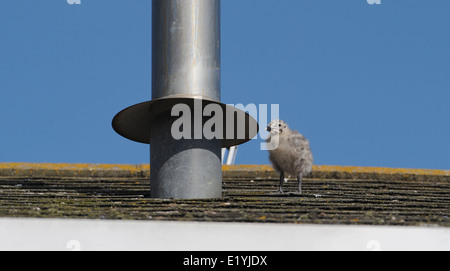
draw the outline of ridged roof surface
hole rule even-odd
[[[180,221],[253,222],[332,224],[406,225],[450,226],[450,171],[442,170],[403,169],[329,166],[315,166],[312,173],[303,180],[303,195],[277,195],[278,175],[268,166],[247,165],[223,167],[223,197],[219,199],[188,200],[170,199],[148,199],[150,189],[149,166],[141,165],[56,164],[0,163],[0,217],[31,217],[113,219],[171,220]],[[285,186],[287,191],[295,191],[296,180],[291,180]]]

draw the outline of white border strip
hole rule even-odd
[[[195,222],[133,221],[106,220],[8,218],[0,218],[0,250],[159,250],[166,250],[198,251],[202,250],[237,251],[310,250],[450,250],[450,228],[434,227],[367,226],[274,224]]]

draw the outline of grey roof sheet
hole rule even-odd
[[[407,172],[395,174],[378,171],[324,170],[317,166],[303,182],[303,195],[275,195],[279,181],[277,174],[266,167],[242,167],[225,168],[223,175],[223,197],[219,199],[187,200],[171,199],[148,199],[150,184],[147,171],[132,172],[114,169],[105,169],[101,174],[96,170],[81,174],[69,170],[65,172],[52,169],[44,173],[37,171],[11,169],[0,171],[0,217],[90,218],[95,219],[133,219],[156,220],[232,222],[342,224],[397,225],[427,225],[450,226],[450,176],[443,174],[423,174]],[[286,184],[286,190],[294,191],[296,182],[292,180]]]

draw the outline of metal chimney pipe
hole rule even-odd
[[[235,146],[248,141],[257,134],[258,125],[255,119],[245,112],[220,102],[220,0],[153,0],[152,11],[152,100],[129,107],[118,113],[114,118],[112,124],[115,131],[126,138],[143,143],[150,143],[150,197],[155,198],[220,198],[222,194],[221,148]],[[183,127],[183,129],[191,128],[192,138],[175,139],[171,129],[178,116],[171,116],[171,111],[177,104],[185,104],[190,110],[191,127]],[[222,117],[215,127],[221,136],[206,139],[202,129],[207,120],[203,115],[203,108],[211,104],[220,109]]]
[[[152,33],[152,99],[180,96],[220,101],[220,0],[153,0]]]
[[[220,0],[153,0],[152,13],[152,99],[175,97],[187,97],[220,101]],[[150,141],[151,187],[150,196],[156,198],[214,198],[221,197],[222,189],[221,150],[221,141],[204,139],[176,140],[171,135],[171,127],[174,120],[168,112],[160,115],[152,124],[152,132]],[[199,121],[203,124],[201,112],[192,112],[192,124],[191,131],[194,131],[194,122]]]

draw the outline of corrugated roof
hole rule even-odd
[[[223,167],[223,198],[202,200],[154,199],[148,198],[150,186],[149,165],[49,164],[0,163],[0,217],[26,217],[114,219],[172,220],[179,221],[256,222],[334,224],[405,225],[427,225],[450,226],[450,172],[445,170],[424,170],[354,167],[315,166],[312,173],[303,182],[303,196],[274,194],[278,186],[278,175],[268,166],[254,166],[248,165]],[[286,191],[295,190],[296,181],[291,181],[286,184]]]

